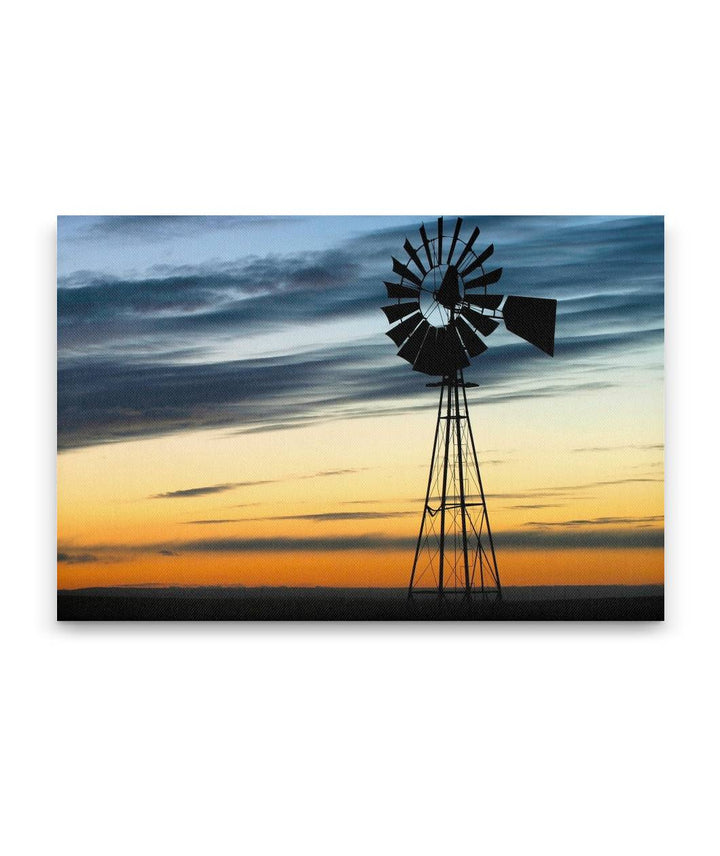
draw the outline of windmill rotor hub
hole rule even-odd
[[[484,353],[488,347],[486,340],[503,320],[507,329],[552,356],[554,352],[556,301],[543,298],[501,295],[488,290],[502,277],[503,268],[486,269],[486,264],[494,253],[494,244],[476,253],[476,242],[481,230],[476,226],[466,241],[460,237],[463,218],[457,218],[452,234],[444,232],[444,220],[441,216],[438,220],[436,236],[430,239],[423,224],[419,230],[420,242],[417,246],[407,238],[403,247],[408,257],[404,261],[393,257],[393,272],[401,280],[385,283],[388,297],[397,301],[382,308],[392,326],[387,334],[399,348],[398,355],[410,363],[414,370],[431,375],[444,376],[466,368],[472,359]]]

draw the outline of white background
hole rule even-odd
[[[717,346],[718,314],[717,29],[708,3],[376,3],[65,2],[13,4],[3,15],[2,234],[4,443],[2,634],[4,700],[2,706],[3,850],[11,854],[502,854],[717,853],[717,619]],[[356,626],[73,626],[54,622],[54,219],[57,213],[630,213],[667,215],[667,622],[658,625]]]

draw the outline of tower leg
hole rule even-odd
[[[455,419],[456,447],[458,451],[458,466],[460,497],[461,523],[464,566],[465,592],[466,597],[471,597],[471,589],[468,554],[467,527],[467,513],[465,489],[465,475],[463,461],[463,449],[458,387],[460,378],[456,375],[454,387],[455,405]],[[464,411],[469,424],[467,405]],[[463,383],[463,393],[465,391]]]
[[[478,548],[480,556],[482,580],[481,585],[484,592],[484,576],[482,566],[482,523],[486,525],[491,557],[489,569],[496,587],[498,598],[502,598],[502,591],[489,517],[477,455],[472,426],[470,421],[466,390],[463,381],[462,385],[464,404],[467,417],[467,430],[479,487],[483,513],[478,541]]]
[[[452,403],[452,394],[449,378],[443,378],[443,383],[447,383],[447,408],[445,430],[445,449],[443,467],[442,491],[440,509],[441,517],[438,582],[438,594],[442,598],[444,590],[445,538],[447,495],[447,488],[450,442],[452,431],[451,417]]]
[[[440,398],[437,416],[436,425],[427,486],[420,529],[412,569],[408,592],[408,597],[412,597],[418,559],[421,547],[428,509],[430,497],[438,439],[441,422],[441,418],[445,386],[443,382],[440,392]]]

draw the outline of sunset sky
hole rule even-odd
[[[187,584],[405,586],[408,580],[426,485],[438,392],[396,354],[381,307],[387,303],[383,280],[392,280],[391,254],[405,259],[402,246],[424,220],[433,236],[436,215],[407,217],[59,217],[58,226],[58,585],[62,588],[131,584]],[[658,217],[520,217],[464,217],[464,232],[477,225],[504,273],[496,292],[558,299],[555,358],[551,358],[499,327],[464,376],[480,385],[468,394],[503,585],[663,582],[663,220]]]

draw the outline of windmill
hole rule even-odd
[[[400,282],[385,282],[388,297],[396,301],[381,308],[392,326],[387,334],[399,348],[398,355],[411,364],[414,370],[441,379],[426,386],[440,389],[438,410],[425,500],[409,586],[409,595],[425,592],[462,594],[470,598],[476,592],[501,596],[502,591],[487,506],[471,424],[466,390],[479,385],[465,381],[463,371],[473,359],[488,350],[485,341],[503,320],[506,329],[553,357],[557,300],[489,293],[487,288],[498,283],[503,269],[485,270],[485,266],[495,250],[492,243],[479,253],[474,250],[481,230],[475,227],[467,240],[461,239],[462,219],[458,217],[451,235],[445,234],[443,217],[437,220],[437,236],[429,239],[424,224],[419,228],[420,244],[415,247],[407,238],[403,246],[408,258],[404,263],[393,257],[393,271]]]

